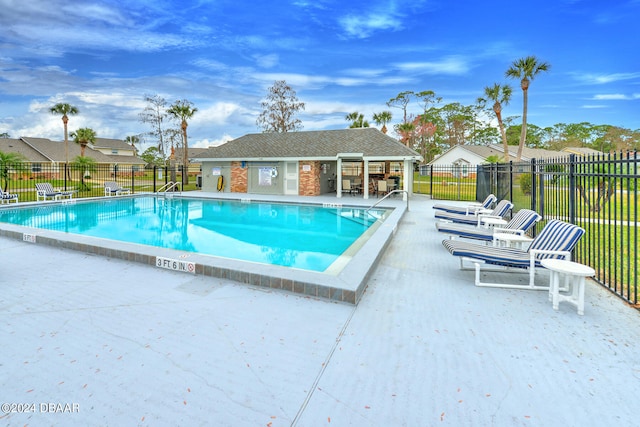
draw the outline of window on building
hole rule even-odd
[[[395,175],[399,175],[402,174],[402,163],[400,162],[390,162],[390,173]]]
[[[369,170],[369,174],[384,174],[385,172],[385,163],[383,162],[369,162],[368,165]]]
[[[362,167],[362,163],[360,162],[350,162],[346,161],[342,163],[342,175],[347,176],[359,176],[361,173]]]

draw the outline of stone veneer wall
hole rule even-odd
[[[321,194],[320,175],[321,169],[321,165],[320,161],[300,161],[299,166],[299,196],[317,196]],[[303,171],[303,165],[310,165],[311,167],[309,171]]]
[[[233,161],[231,164],[231,186],[230,191],[236,193],[247,193],[248,183],[247,184],[248,176],[248,167],[242,167],[242,162],[237,161]]]

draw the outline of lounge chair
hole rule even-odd
[[[475,213],[479,210],[483,209],[490,210],[492,206],[496,203],[497,197],[493,194],[489,194],[486,198],[482,203],[468,203],[465,205],[437,204],[433,206],[433,209],[452,213],[467,214],[471,213]]]
[[[489,242],[494,241],[494,234],[499,233],[509,233],[523,235],[534,225],[543,218],[535,211],[528,209],[522,209],[517,212],[507,224],[501,227],[487,228],[468,225],[444,221],[440,221],[436,222],[436,227],[439,232],[449,234],[450,239],[458,237],[473,239]]]
[[[130,194],[130,189],[121,187],[118,183],[111,181],[109,182],[105,182],[104,185],[105,196],[116,196],[121,195]]]
[[[50,199],[57,200],[65,197],[71,199],[76,191],[59,191],[54,189],[51,183],[35,183],[36,191],[37,201]]]
[[[474,225],[482,225],[482,218],[495,218],[500,219],[504,217],[513,206],[512,202],[505,200],[501,200],[491,212],[482,212],[466,214],[453,213],[442,211],[438,211],[434,214],[436,218],[442,220],[456,223]]]
[[[443,245],[451,254],[460,258],[460,267],[465,270],[464,261],[472,263],[475,268],[475,285],[480,286],[535,290],[548,290],[550,285],[536,286],[534,281],[536,268],[543,268],[541,261],[545,259],[553,258],[570,260],[572,251],[579,240],[584,234],[585,230],[579,226],[558,220],[551,220],[535,238],[527,250],[491,246],[460,240],[444,240]],[[495,267],[502,271],[516,269],[516,271],[529,270],[529,284],[497,283],[486,283],[480,281],[481,267],[485,265],[494,266],[493,270],[484,269],[487,271],[495,271]]]
[[[9,204],[12,200],[16,202],[17,204],[19,198],[18,194],[13,194],[3,191],[0,187],[0,199],[2,204],[6,203]]]

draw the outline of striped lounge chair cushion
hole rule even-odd
[[[476,225],[478,222],[479,215],[471,215],[451,213],[443,211],[437,211],[435,214],[435,218],[442,219],[458,223]],[[487,215],[504,217],[507,213],[513,206],[512,202],[505,200],[501,200],[498,204],[494,210]]]
[[[528,268],[530,264],[530,256],[528,251],[514,248],[509,248],[489,246],[466,241],[454,240],[443,240],[443,245],[451,254],[455,256],[481,260],[488,264],[497,265],[508,267],[524,268]]]
[[[538,213],[532,210],[528,209],[521,209],[514,215],[507,225],[501,228],[512,230],[521,230],[526,232],[542,218]]]
[[[466,238],[470,238],[485,241],[492,241],[494,230],[481,227],[467,225],[463,224],[447,222],[437,222],[436,227],[438,231],[455,236]],[[531,228],[535,223],[541,219],[541,216],[533,210],[525,209],[520,209],[513,217],[502,229],[515,230],[521,230],[525,232]]]
[[[569,251],[571,252],[577,243],[584,234],[585,230],[578,226],[558,220],[551,220],[546,225],[538,236],[534,239],[529,248],[529,251],[534,250]],[[555,258],[555,256],[542,254],[541,258]]]
[[[463,257],[480,260],[488,264],[498,265],[507,267],[526,268],[530,266],[530,251],[535,250],[560,251],[572,251],[575,246],[584,233],[584,228],[558,220],[551,220],[533,241],[527,250],[522,250],[514,248],[507,248],[488,246],[475,243],[455,240],[444,240],[443,245],[454,256]],[[559,255],[549,254],[541,254],[536,259],[535,263],[536,267],[540,267],[540,260],[547,258],[557,258]]]
[[[465,224],[446,222],[437,222],[436,227],[438,231],[455,236],[486,241],[493,241],[493,230],[482,227],[473,226]]]
[[[440,204],[433,205],[433,209],[454,213],[467,214],[467,210],[469,205],[462,205]],[[491,207],[497,200],[496,196],[494,194],[490,194],[481,204],[480,206],[485,209],[490,209]]]

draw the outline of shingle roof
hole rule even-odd
[[[209,150],[209,148],[195,148],[189,147],[188,150],[188,158],[193,159],[197,159],[197,161],[200,161],[199,156]],[[182,159],[182,148],[176,148],[175,151],[174,156],[175,154],[175,159],[179,160]]]
[[[504,150],[503,151],[502,147],[497,148],[493,145],[463,145],[459,147],[461,147],[483,158],[489,157],[493,155],[502,158]],[[515,160],[515,155],[513,159]]]
[[[20,155],[29,161],[38,162],[49,162],[50,160],[44,155],[20,139],[0,138],[0,151],[7,153],[15,153]]]
[[[64,141],[54,141],[44,138],[21,137],[22,140],[39,152],[51,161],[58,162],[63,162],[66,160],[65,155],[65,146]],[[93,159],[98,163],[112,163],[112,159],[108,156],[96,150],[93,150],[88,146],[85,152],[85,156]],[[71,161],[81,154],[80,145],[70,140],[68,143],[68,160]]]
[[[36,162],[57,162],[61,163],[65,161],[65,150],[63,141],[54,141],[44,138],[22,137],[18,139],[6,138],[0,138],[0,151],[8,153],[17,153],[23,156],[27,161]],[[94,159],[97,163],[118,164],[133,164],[144,165],[145,161],[135,156],[112,155],[108,155],[87,146],[85,156]],[[72,141],[68,141],[69,161],[80,155],[80,146]],[[131,150],[131,146],[125,144],[127,149]]]
[[[92,145],[93,147],[100,148],[107,148],[121,150],[134,150],[134,147],[130,144],[129,144],[124,141],[119,139],[103,138],[98,137]]]
[[[594,155],[602,155],[603,153],[597,150],[585,147],[567,147],[562,149],[563,152],[566,152],[572,154],[576,154],[581,156]]]
[[[198,159],[232,159],[239,160],[292,158],[301,159],[321,159],[336,158],[339,153],[362,153],[363,157],[372,157],[388,159],[399,159],[414,158],[419,161],[422,157],[415,151],[407,147],[395,139],[374,128],[360,128],[356,129],[273,133],[248,134],[219,146],[209,148],[203,153],[194,157]]]
[[[103,152],[102,155],[110,159],[110,163],[116,164],[135,165],[146,165],[146,163],[142,158],[126,155],[105,155]],[[89,148],[87,148],[87,152],[85,155],[90,157],[94,157],[92,153],[99,153],[99,151],[93,150],[89,156]]]

